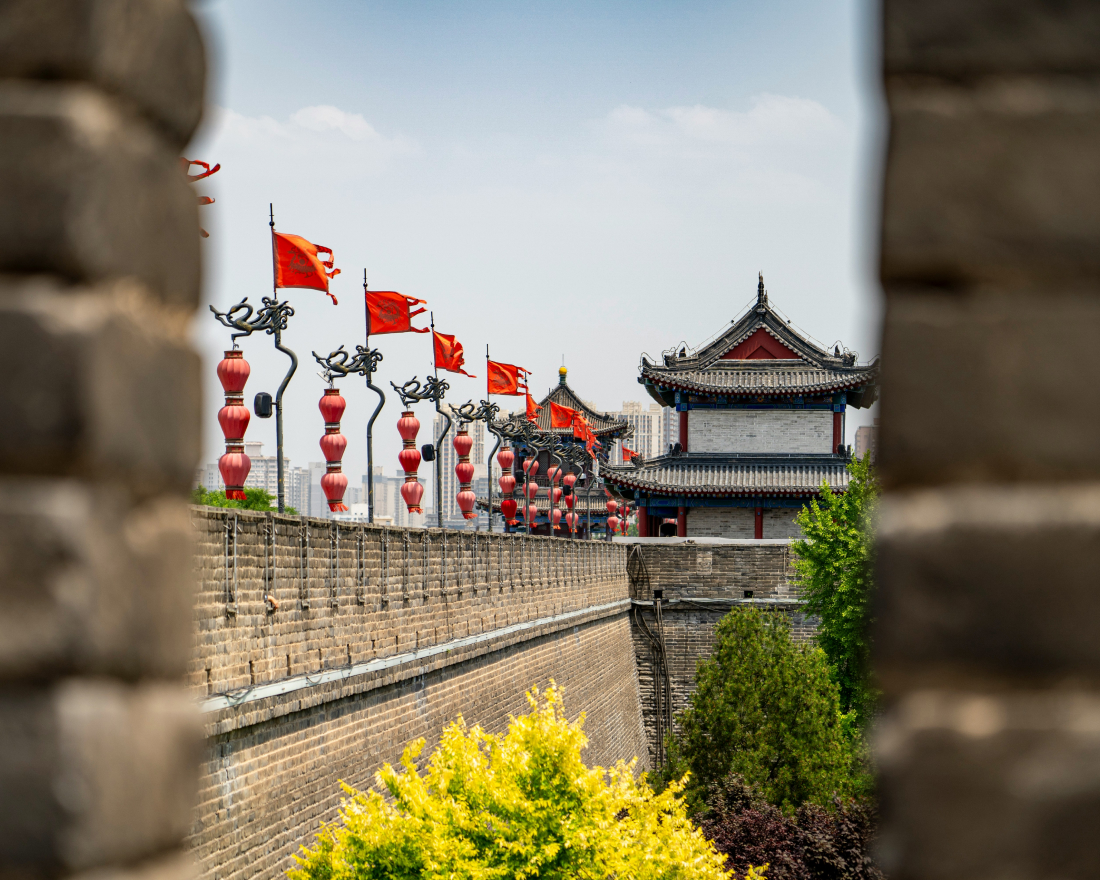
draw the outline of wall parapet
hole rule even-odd
[[[195,642],[187,683],[208,711],[207,721],[245,700],[257,687],[274,693],[280,684],[339,670],[363,670],[355,676],[410,662],[444,653],[507,638],[536,623],[540,627],[629,598],[625,546],[600,542],[432,529],[407,529],[221,508],[193,507],[191,517],[198,543],[194,557],[199,583],[194,622]]]

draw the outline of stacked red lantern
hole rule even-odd
[[[570,510],[565,517],[571,532],[575,532],[577,523],[578,516],[576,512]]]
[[[243,403],[243,391],[250,374],[249,364],[243,359],[243,352],[236,350],[225,351],[223,360],[218,364],[217,373],[225,394],[225,404],[218,413],[218,419],[226,441],[226,452],[219,459],[219,470],[225,486],[226,498],[232,500],[246,500],[244,485],[250,470],[251,461],[244,451],[244,436],[250,420],[250,413]]]
[[[502,494],[500,509],[502,515],[509,525],[517,525],[515,517],[518,505],[513,496],[516,480],[511,471],[514,460],[514,454],[510,447],[504,447],[497,453],[497,460],[502,472],[499,482]]]
[[[619,526],[619,518],[615,514],[618,507],[618,503],[614,498],[609,498],[606,504],[606,508],[609,515],[607,521],[609,532],[613,534]]]
[[[325,421],[325,432],[320,441],[320,447],[326,461],[326,473],[321,479],[321,487],[326,497],[331,512],[345,512],[349,508],[342,502],[349,481],[342,471],[342,458],[347,445],[347,438],[340,433],[340,422],[346,407],[346,401],[336,388],[327,388],[319,402],[319,409]]]
[[[470,454],[473,444],[473,439],[469,436],[467,424],[462,423],[453,439],[452,443],[458,457],[455,472],[459,482],[460,491],[456,494],[456,501],[465,520],[475,519],[477,515],[474,509],[476,502],[476,496],[471,488],[474,471],[474,466],[470,461]]]
[[[537,505],[532,503],[537,496],[538,490],[538,485],[533,481],[539,469],[539,465],[537,459],[529,458],[523,462],[523,469],[530,481],[525,490],[525,497],[528,504],[525,504],[524,512],[525,518],[529,524],[533,525],[537,517]]]
[[[397,427],[403,441],[403,447],[399,455],[399,462],[405,473],[405,482],[400,491],[410,513],[423,513],[420,504],[424,489],[417,479],[417,471],[422,458],[414,443],[421,424],[411,410],[405,410],[397,423]]]
[[[562,475],[561,467],[551,466],[546,473],[549,479],[548,495],[549,493],[549,516],[554,530],[560,530],[561,510],[557,507],[562,494],[562,488],[556,485]]]

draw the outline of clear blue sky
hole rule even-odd
[[[302,360],[287,397],[286,453],[294,466],[319,459],[321,383],[309,353],[362,343],[363,311],[360,283],[365,266],[373,286],[428,299],[439,330],[459,336],[476,381],[454,376],[451,395],[457,402],[484,396],[484,353],[531,368],[536,397],[549,388],[564,357],[574,389],[603,409],[646,398],[636,379],[639,354],[702,341],[724,327],[754,295],[757,271],[763,271],[772,301],[801,327],[828,345],[841,339],[867,359],[877,354],[878,295],[873,272],[880,121],[870,6],[854,2],[601,3],[283,2],[275,0],[210,0],[197,5],[211,48],[211,111],[188,156],[222,162],[223,170],[202,189],[218,201],[201,211],[207,239],[207,300],[221,308],[247,295],[253,303],[271,289],[267,205],[274,201],[278,228],[332,247],[343,273],[331,285],[340,305],[309,291],[288,291],[297,311],[285,339]],[[214,416],[221,401],[213,368],[228,337],[207,312],[196,323],[196,340],[208,359],[206,461],[224,449]],[[430,368],[430,336],[377,337],[385,357],[381,379],[402,382]],[[356,480],[365,467],[366,390],[348,382],[346,471]],[[245,394],[275,389],[286,364],[264,336],[243,345],[254,370]],[[398,408],[393,395],[376,428],[376,462],[396,470]],[[253,420],[247,435],[274,451],[274,421]]]

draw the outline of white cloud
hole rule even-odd
[[[608,115],[602,127],[610,144],[647,149],[659,146],[667,151],[696,153],[710,146],[744,148],[768,146],[794,146],[806,148],[820,148],[824,142],[835,142],[844,135],[844,128],[839,119],[820,103],[802,98],[764,94],[752,97],[750,109],[743,111],[731,111],[699,105],[671,107],[653,111],[625,105],[617,108]]]
[[[300,108],[284,122],[268,116],[248,116],[226,108],[218,108],[211,139],[225,156],[248,156],[248,163],[268,171],[271,165],[286,161],[307,162],[330,173],[337,171],[357,177],[386,169],[394,159],[419,153],[419,145],[412,139],[400,134],[389,137],[382,134],[359,113],[350,113],[329,104]]]

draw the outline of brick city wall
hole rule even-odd
[[[525,711],[524,691],[555,678],[565,691],[566,707],[574,716],[584,710],[590,743],[585,759],[602,765],[646,755],[630,631],[626,546],[545,538],[383,528],[250,512],[194,508],[191,515],[199,543],[195,557],[199,586],[189,686],[203,704],[208,744],[190,844],[205,878],[276,877],[292,865],[291,855],[337,812],[340,780],[365,788],[381,763],[397,761],[406,743],[422,735],[432,744],[445,724],[462,712],[467,722],[502,731],[509,713]]]
[[[755,513],[753,508],[717,508],[700,507],[687,509],[687,532],[689,537],[744,539],[753,539],[755,530]],[[763,537],[767,539],[782,539],[802,537],[801,530],[793,520],[801,508],[765,508],[763,512]]]
[[[832,412],[820,410],[722,410],[692,409],[688,422],[688,449],[694,453],[814,453],[825,454],[832,451]]]
[[[657,683],[654,673],[657,656],[654,639],[662,639],[674,713],[684,710],[693,689],[697,662],[708,657],[713,649],[715,629],[720,619],[734,607],[753,606],[788,614],[795,639],[804,640],[814,635],[814,620],[801,612],[793,577],[789,542],[785,540],[726,543],[633,539],[627,564],[635,600],[632,635],[649,759],[655,766],[657,742]],[[662,592],[660,622],[653,602],[655,589]]]

